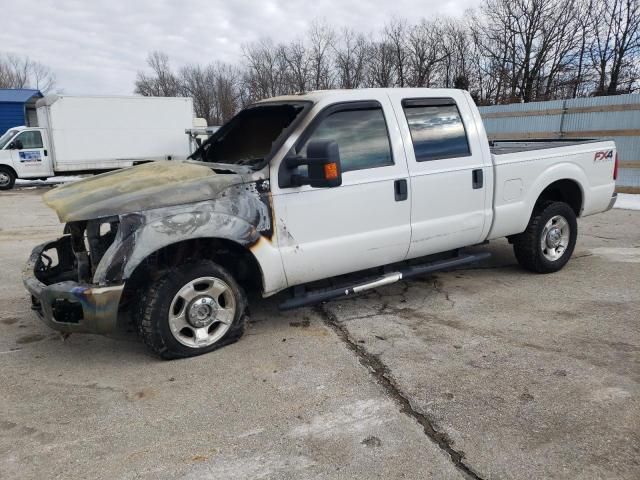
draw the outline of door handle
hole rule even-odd
[[[476,169],[472,171],[472,185],[473,189],[479,189],[483,187],[483,170],[481,169]]]
[[[48,154],[47,151],[48,150],[44,149],[44,153],[43,151],[45,158]]]
[[[408,192],[407,181],[406,179],[397,179],[394,183],[394,192],[396,201],[402,201],[407,200],[408,196]]]

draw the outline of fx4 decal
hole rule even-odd
[[[612,160],[614,155],[613,150],[610,150],[606,151],[600,151],[596,152],[594,158],[594,162]]]

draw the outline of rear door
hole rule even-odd
[[[338,144],[343,172],[342,186],[330,188],[314,188],[307,186],[284,188],[272,184],[278,243],[289,286],[403,260],[406,256],[410,238],[410,202],[405,188],[408,184],[408,173],[404,150],[392,107],[386,95],[372,94],[373,98],[315,107],[318,112],[311,123],[306,127],[289,155],[305,155],[306,145],[312,140],[335,140]],[[270,178],[277,178],[277,165]]]
[[[491,178],[490,160],[484,159],[481,139],[466,98],[462,92],[447,90],[440,95],[437,90],[423,91],[428,95],[422,96],[408,90],[398,90],[390,93],[407,152],[412,208],[411,216],[412,234],[408,258],[413,258],[475,244],[482,240],[486,222],[491,218],[491,192],[487,187],[493,186],[486,180]]]
[[[13,139],[12,143],[22,148],[15,148],[11,150],[12,161],[15,166],[20,178],[29,178],[46,177],[52,175],[51,163],[46,143],[46,134],[40,130],[33,129],[23,131]]]

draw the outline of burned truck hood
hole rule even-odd
[[[216,174],[210,167],[199,164],[177,161],[161,161],[141,165],[99,175],[53,189],[43,196],[44,202],[56,212],[61,222],[86,220],[196,202],[215,198],[221,192],[230,186],[242,183],[244,178],[239,174]]]

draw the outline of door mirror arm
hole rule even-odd
[[[307,157],[295,156],[285,158],[281,164],[279,175],[279,184],[280,188],[294,187],[305,185],[309,185],[316,188],[324,188],[340,186],[342,183],[342,175],[340,157],[337,143],[334,141],[312,141],[307,146]],[[307,166],[307,175],[302,175],[296,172],[299,166]]]
[[[291,171],[297,169],[299,166],[308,165],[308,162],[306,158],[298,155],[299,156],[285,158],[284,162],[286,165],[287,170]],[[297,187],[310,184],[310,179],[306,176],[293,173],[290,173],[289,177],[290,185],[294,187]]]

